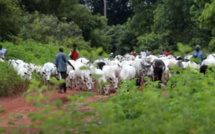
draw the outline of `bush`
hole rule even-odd
[[[17,93],[19,93],[25,91],[28,87],[28,82],[21,79],[21,77],[17,75],[17,72],[10,66],[9,66],[7,62],[0,62],[0,77],[1,75],[0,82],[0,97],[4,96],[13,95]]]

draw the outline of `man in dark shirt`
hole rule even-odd
[[[61,76],[61,80],[62,79],[66,80],[67,74],[67,62],[74,70],[74,68],[70,62],[69,62],[65,53],[62,52],[64,51],[62,47],[60,47],[59,50],[59,52],[56,57],[55,64],[58,69],[59,72]],[[63,89],[65,94],[66,92],[66,84],[65,82],[59,85],[59,91],[57,92],[62,93],[62,89]]]
[[[193,57],[196,58],[197,58],[201,61],[196,62],[199,64],[201,64],[201,63],[204,59],[204,53],[199,49],[201,48],[200,45],[196,45],[196,49],[193,53]]]

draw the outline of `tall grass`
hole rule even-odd
[[[42,65],[47,62],[54,62],[56,56],[59,51],[59,46],[52,44],[44,44],[38,43],[34,41],[29,40],[27,41],[23,41],[18,44],[15,44],[11,42],[7,42],[3,43],[2,44],[4,48],[8,49],[7,57],[10,59],[21,59],[25,61],[25,62],[38,64]],[[64,47],[64,52],[67,54],[69,54],[69,48]]]

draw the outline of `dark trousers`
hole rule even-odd
[[[66,92],[66,82],[62,83],[59,85],[59,89],[61,92],[63,88],[64,92]],[[62,79],[66,80],[67,74],[66,72],[59,72],[61,76]]]

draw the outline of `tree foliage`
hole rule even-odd
[[[33,40],[44,43],[54,43],[65,46],[70,47],[72,47],[72,43],[81,44],[86,47],[88,45],[89,47],[89,43],[85,42],[82,36],[82,30],[73,22],[60,21],[58,18],[52,15],[38,14],[40,13],[36,12],[31,14],[27,13],[23,18],[22,23],[22,27],[18,35],[18,37],[19,37],[25,40],[33,39]]]
[[[107,8],[107,13],[108,23],[109,25],[113,25],[122,24],[126,22],[128,18],[132,16],[133,14],[131,5],[129,0],[106,0]],[[103,15],[104,13],[104,0],[80,0],[80,4],[81,3],[85,5],[90,9],[92,10],[93,14],[98,14],[98,13]]]
[[[9,40],[11,36],[15,35],[19,32],[21,16],[22,14],[21,8],[19,7],[18,2],[17,0],[0,0],[0,32],[0,41],[3,40]]]
[[[192,47],[199,44],[208,51],[213,52],[215,49],[215,27],[214,23],[215,3],[213,0],[180,0],[182,1],[169,0],[107,0],[107,18],[103,17],[104,7],[103,0],[24,0],[14,1],[10,0],[6,1],[0,0],[1,7],[0,14],[1,21],[0,24],[0,36],[1,40],[16,40],[17,36],[25,40],[30,38],[39,42],[45,43],[50,42],[63,45],[70,47],[75,42],[83,46],[82,48],[89,48],[102,47],[107,52],[113,52],[117,54],[124,54],[135,49],[139,51],[143,49],[158,49],[163,46],[169,47],[170,49],[177,50],[177,43],[180,42],[190,45]]]
[[[92,14],[89,9],[84,6],[80,4],[79,4],[77,0],[56,0],[52,1],[48,0],[32,0],[34,1],[28,0],[21,0],[21,2],[20,2],[25,10],[30,12],[31,13],[38,11],[39,13],[46,14],[51,14],[55,16],[60,20],[63,20],[69,22],[73,21],[76,25],[77,24],[82,31],[82,34],[84,38],[86,41],[90,41],[95,40],[96,37],[92,37],[91,34],[95,31],[93,30],[101,28],[106,24],[106,20],[105,18],[98,15],[92,15]]]

